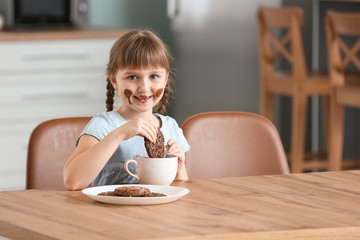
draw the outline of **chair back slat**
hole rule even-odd
[[[290,28],[291,26],[291,18],[295,15],[298,19],[300,26],[303,26],[303,19],[304,14],[302,9],[297,7],[277,8],[264,7],[260,7],[259,12],[265,23],[267,27],[271,27]]]
[[[360,35],[360,14],[358,13],[346,13],[331,11],[327,11],[327,18],[329,18],[330,19],[334,29],[337,34],[352,35]]]

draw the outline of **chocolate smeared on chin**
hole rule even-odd
[[[161,88],[157,90],[155,94],[155,97],[156,99],[159,98],[163,91],[163,88]]]
[[[131,104],[130,97],[132,96],[133,92],[131,90],[127,89],[124,90],[124,95],[128,98],[129,104]]]

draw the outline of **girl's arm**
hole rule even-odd
[[[185,153],[183,149],[175,140],[176,139],[169,139],[168,144],[167,142],[167,147],[170,147],[168,154],[173,154],[178,156],[178,167],[177,174],[175,178],[175,180],[188,180],[188,176],[187,171],[185,165]]]
[[[111,132],[100,141],[94,137],[89,135],[85,135],[81,136],[78,146],[65,165],[63,172],[65,186],[70,190],[82,189],[88,186],[96,177],[116,150],[122,141],[130,138],[134,136],[139,135],[147,138],[151,141],[156,141],[157,128],[147,120],[140,118],[136,118],[119,127]]]

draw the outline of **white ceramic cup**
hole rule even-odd
[[[169,155],[165,158],[149,158],[147,155],[141,154],[133,156],[135,159],[127,160],[124,165],[126,172],[130,175],[134,177],[142,184],[165,185],[170,185],[174,180],[176,176],[178,164],[178,157],[175,155]],[[129,163],[134,163],[135,169],[136,174],[129,171],[128,166]]]

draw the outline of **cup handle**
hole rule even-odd
[[[137,166],[137,161],[135,160],[127,160],[124,165],[125,167],[126,172],[131,176],[135,177],[139,182],[139,177],[138,175],[131,172],[130,171],[128,168],[128,164],[130,163],[134,163],[135,166]]]

